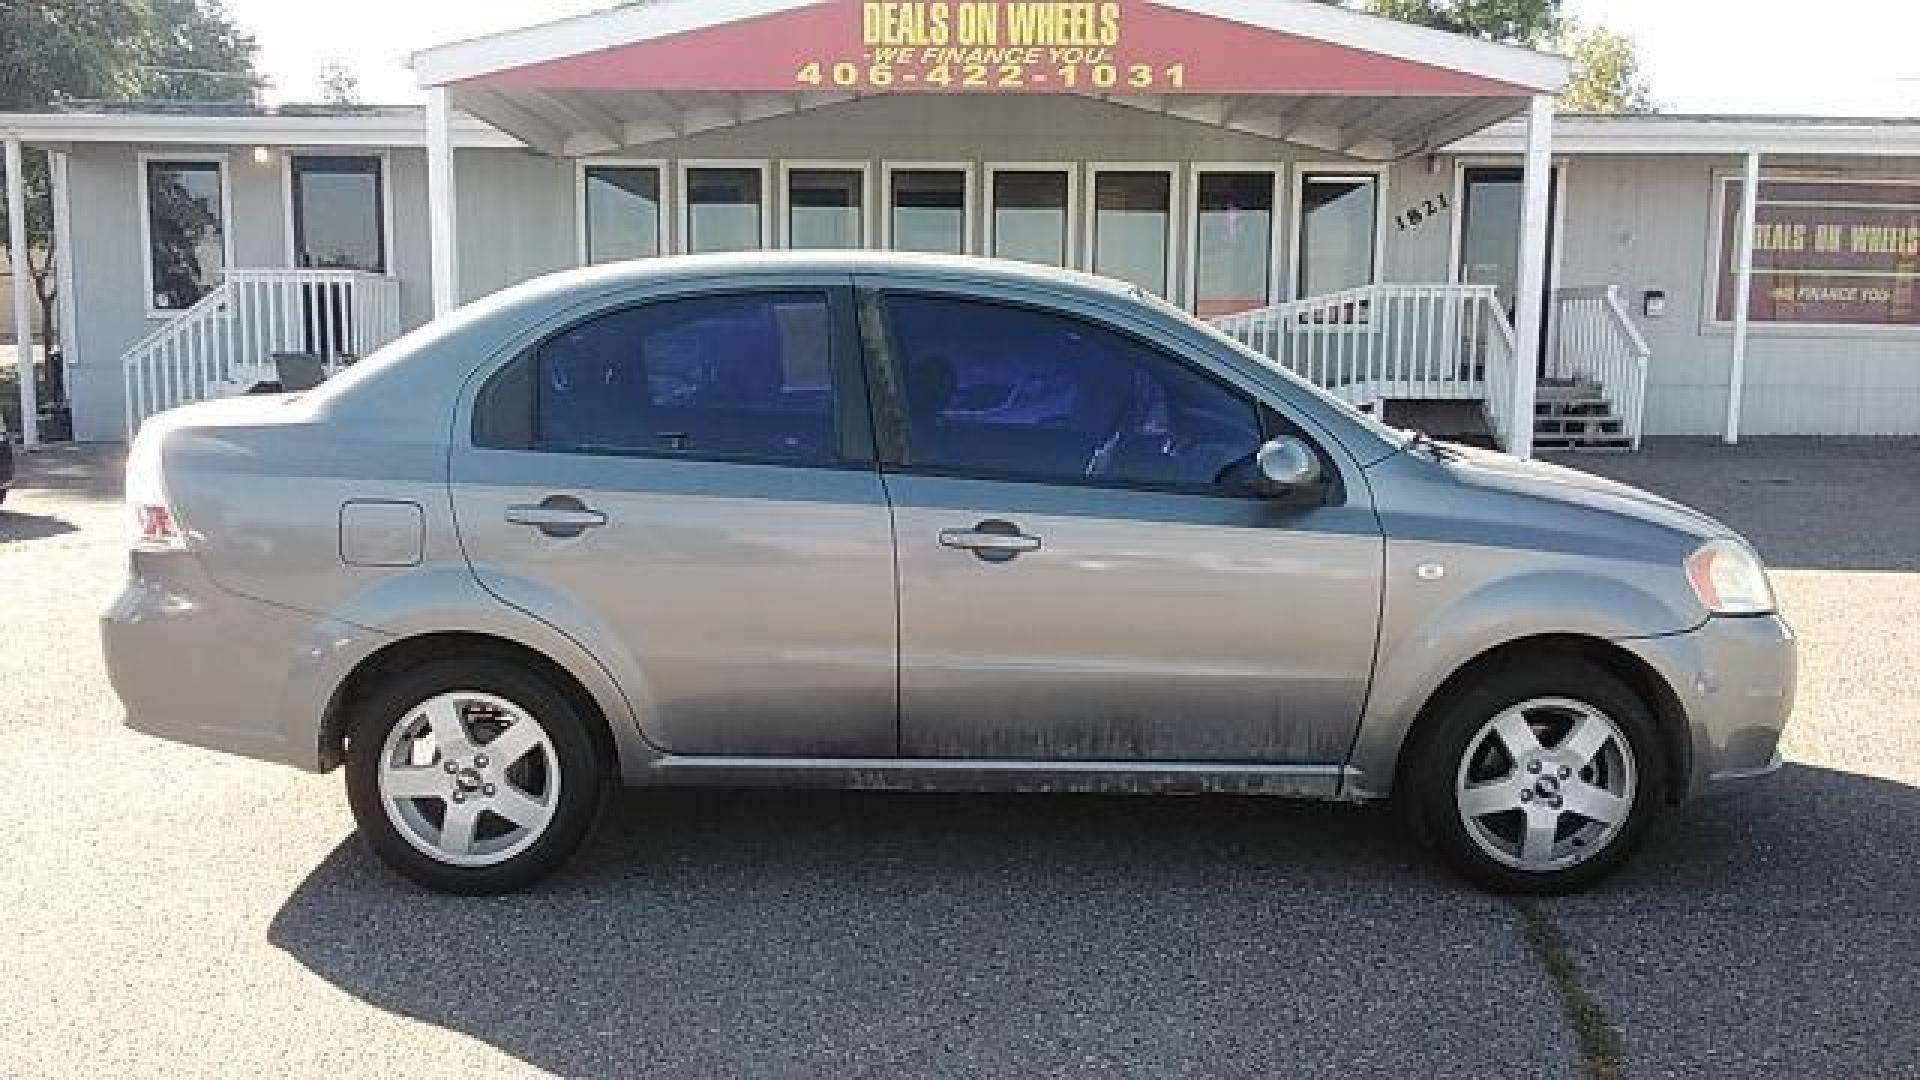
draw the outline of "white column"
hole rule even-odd
[[[1528,116],[1516,302],[1515,330],[1517,343],[1516,374],[1512,397],[1513,434],[1507,451],[1521,458],[1532,457],[1537,393],[1537,376],[1540,366],[1550,219],[1550,193],[1552,186],[1552,150],[1555,98],[1540,94],[1532,99]]]
[[[460,301],[458,258],[456,186],[451,130],[451,108],[448,88],[432,87],[427,90],[426,120],[429,214],[434,312],[437,317],[458,308]]]
[[[1737,248],[1737,275],[1732,352],[1724,442],[1731,446],[1739,442],[1743,401],[1747,350],[1750,326],[1751,293],[1758,191],[1761,171],[1761,154],[1750,151],[1746,156]]]
[[[13,136],[5,141],[6,193],[9,225],[8,254],[11,269],[21,424],[20,433],[24,447],[31,450],[38,445],[36,376],[33,362],[32,305],[35,301],[29,285],[30,266],[27,239],[24,160],[22,142]]]

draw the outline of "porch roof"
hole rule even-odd
[[[423,51],[411,59],[422,87],[446,89],[451,104],[555,157],[597,154],[867,97],[900,94],[1060,94],[1087,97],[1360,158],[1386,160],[1437,149],[1523,111],[1532,97],[1562,90],[1569,66],[1558,56],[1446,34],[1307,0],[1111,0],[1101,3],[1026,3],[998,0],[963,3],[864,3],[859,0],[656,0]]]

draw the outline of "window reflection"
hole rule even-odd
[[[1168,260],[1171,213],[1171,176],[1163,172],[1101,172],[1095,179],[1094,271],[1129,282],[1161,297],[1169,296]]]
[[[585,169],[585,209],[587,261],[592,264],[657,256],[662,250],[660,172],[653,168],[590,166]]]
[[[1302,192],[1299,285],[1299,296],[1312,297],[1369,284],[1374,280],[1377,232],[1378,182],[1376,176],[1306,176]]]
[[[959,170],[908,169],[892,173],[890,183],[891,247],[903,251],[961,254],[965,251],[966,221],[966,173]]]
[[[1259,308],[1269,303],[1272,272],[1274,204],[1274,181],[1271,173],[1209,173],[1199,176],[1197,192],[1195,312],[1204,319]]]
[[[796,169],[788,174],[788,246],[797,249],[851,249],[864,246],[863,174],[855,170]]]
[[[762,174],[756,168],[694,168],[687,171],[688,232],[687,245],[689,252],[717,252],[754,250],[763,246],[762,227]]]
[[[1066,267],[1068,260],[1069,210],[1070,184],[1068,174],[1060,171],[1009,171],[996,172],[993,177],[993,254],[998,257],[1025,261],[1058,267]]]

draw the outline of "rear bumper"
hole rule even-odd
[[[1619,642],[1659,673],[1676,696],[1690,727],[1687,798],[1716,796],[1742,789],[1777,772],[1782,764],[1778,743],[1793,710],[1798,672],[1797,641],[1790,627],[1779,616],[1714,618],[1692,633]]]
[[[134,552],[128,580],[101,618],[103,650],[110,682],[125,707],[128,727],[168,740],[313,771],[322,769],[320,726],[332,694],[355,658],[372,652],[381,636],[366,629],[233,594],[212,583],[191,554]]]

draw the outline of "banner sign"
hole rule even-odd
[[[1920,183],[1881,180],[1763,179],[1755,217],[1751,318],[1756,323],[1827,325],[1920,325]],[[1743,182],[1736,177],[1722,180],[1722,245],[1716,319],[1731,323],[1738,291],[1738,237]]]
[[[914,0],[826,0],[735,22],[531,65],[485,77],[480,84],[532,88],[598,90],[844,91],[866,93],[1365,94],[1447,96],[1511,96],[1515,88],[1472,75],[1192,12],[1148,0]]]

